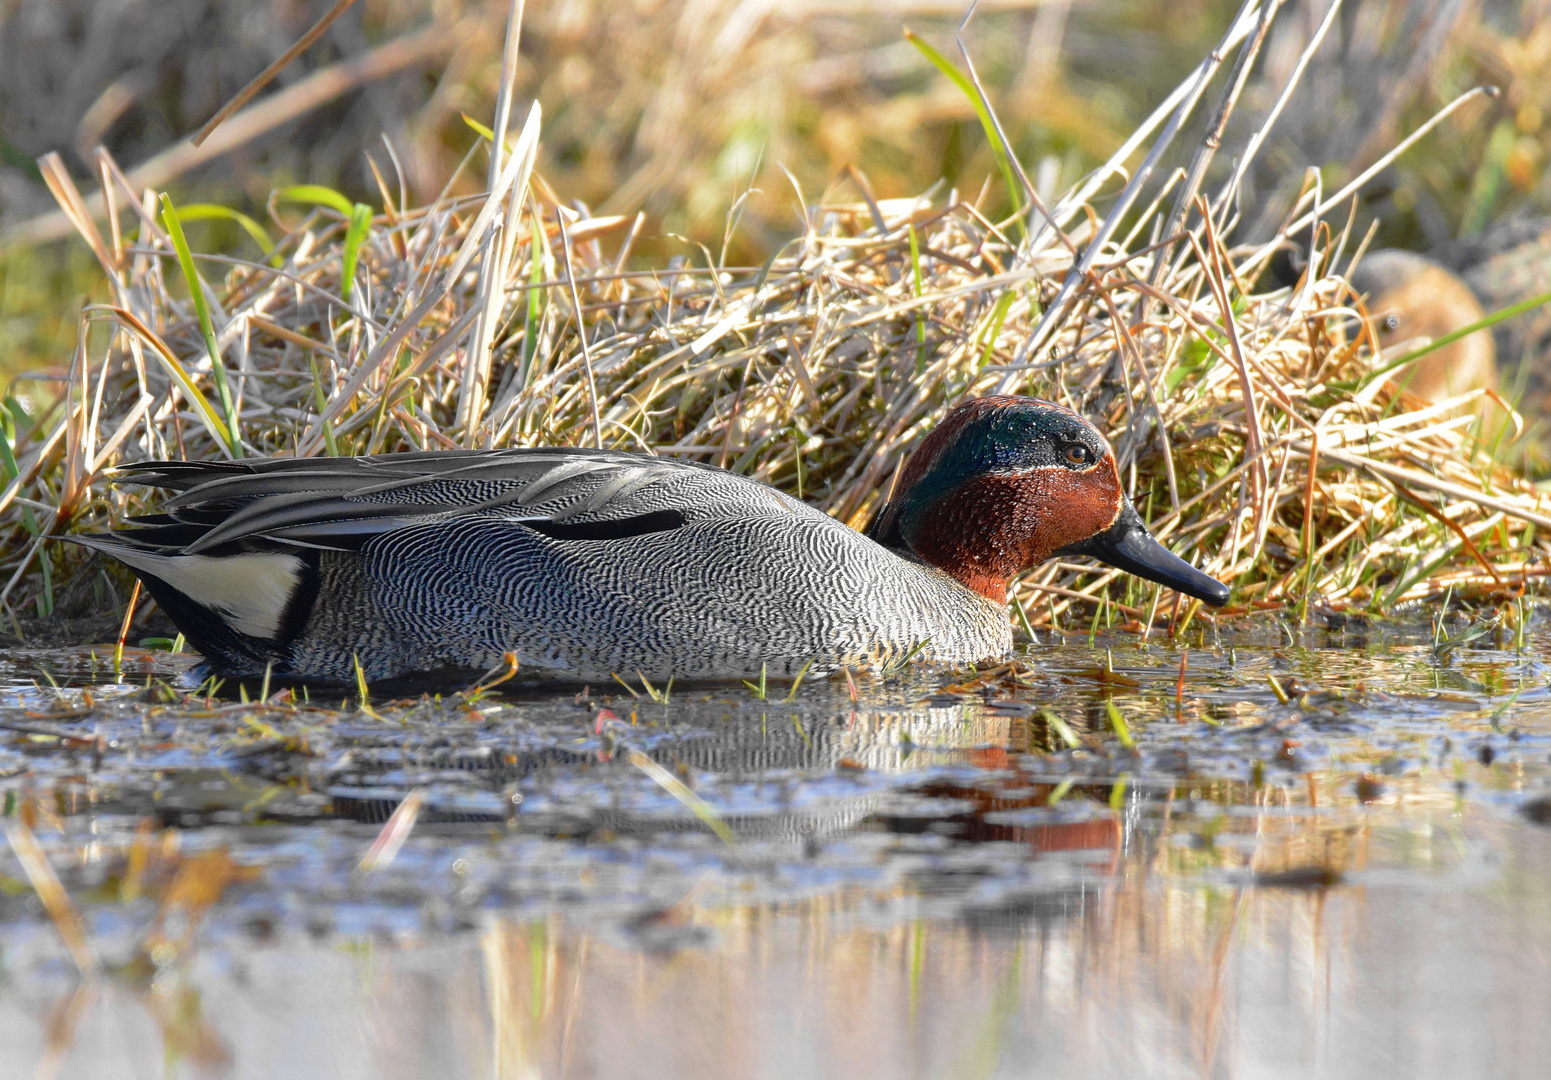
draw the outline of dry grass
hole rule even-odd
[[[15,464],[0,500],[8,582],[0,595],[15,614],[48,615],[60,582],[82,570],[77,551],[44,542],[53,533],[111,525],[154,504],[154,496],[101,483],[113,462],[144,458],[383,452],[456,446],[594,444],[705,459],[801,495],[855,526],[866,522],[900,463],[955,400],[992,391],[1028,393],[1069,403],[1107,430],[1142,513],[1173,549],[1235,586],[1235,607],[1385,610],[1443,593],[1510,596],[1544,571],[1551,512],[1531,485],[1492,459],[1451,404],[1419,409],[1371,369],[1371,333],[1343,282],[1333,277],[1266,292],[1257,283],[1275,245],[1228,246],[1234,201],[1226,187],[1192,201],[1200,178],[1137,176],[1119,202],[1096,198],[1103,175],[1041,210],[993,222],[989,195],[874,200],[861,177],[820,197],[794,190],[806,227],[761,268],[724,265],[739,213],[730,213],[723,244],[654,271],[626,270],[639,218],[579,216],[530,173],[540,121],[535,110],[510,154],[492,163],[482,140],[462,171],[492,177],[484,194],[409,204],[400,178],[379,175],[380,213],[320,192],[317,208],[270,207],[283,236],[263,262],[197,256],[209,321],[189,302],[169,218],[99,151],[99,176],[125,197],[119,216],[99,231],[64,168],[45,159],[44,173],[110,281],[111,300],[83,310],[79,348],[59,399],[8,417]],[[1040,624],[1104,593],[1125,616],[1152,624],[1159,590],[1129,577],[1056,561],[1033,573],[1021,591],[1023,617]],[[1360,247],[1345,218],[1335,218],[1328,246]],[[1293,214],[1306,217],[1321,193],[1309,189]],[[1213,112],[1227,120],[1239,80]],[[1007,172],[1018,202],[1034,196]]]
[[[52,149],[65,154],[82,185],[95,182],[94,146],[105,143],[135,181],[190,202],[221,201],[260,218],[271,187],[304,178],[376,203],[367,152],[388,169],[388,141],[415,205],[432,203],[469,145],[460,113],[489,117],[500,79],[504,0],[361,0],[257,102],[268,107],[196,150],[182,140],[331,5],[331,0],[223,8],[200,0],[25,0],[0,6],[0,370],[13,372],[67,355],[73,343],[75,302],[100,279],[78,247],[18,243],[69,232],[32,160]],[[911,196],[941,178],[972,193],[995,167],[970,103],[900,38],[902,24],[943,43],[964,11],[958,0],[812,0],[781,6],[761,0],[641,0],[625,3],[529,3],[516,91],[547,106],[539,168],[557,190],[606,214],[648,213],[635,251],[658,263],[690,251],[674,234],[716,244],[730,203],[744,195],[732,258],[761,264],[794,229],[787,168],[815,193],[854,162],[882,196]],[[1455,115],[1422,152],[1404,157],[1366,193],[1385,245],[1430,248],[1505,212],[1545,210],[1551,102],[1540,74],[1551,22],[1544,7],[1505,0],[1440,5],[1431,0],[1348,3],[1243,185],[1241,236],[1264,240],[1277,225],[1312,164],[1338,184],[1463,88],[1485,81],[1504,86],[1504,96]],[[985,0],[967,32],[981,74],[1016,151],[1047,201],[1105,159],[1218,32],[1235,5],[1218,0],[1073,4],[1066,0]],[[1305,5],[1278,16],[1229,132],[1237,143],[1260,123],[1320,19]],[[195,228],[206,250],[252,253],[241,231],[216,221]],[[983,210],[1005,213],[1005,194],[994,190]]]
[[[181,140],[331,5],[330,0],[225,8],[195,0],[27,0],[0,6],[0,372],[54,363],[73,347],[75,303],[101,279],[78,245],[22,246],[19,242],[69,231],[31,159],[57,148],[84,185],[95,182],[94,145],[105,143],[134,180],[188,202],[225,202],[259,218],[271,187],[303,177],[376,203],[366,152],[388,169],[388,140],[415,205],[432,203],[469,145],[460,112],[488,118],[500,78],[502,0],[361,0],[258,101],[274,108],[195,152]],[[626,4],[537,1],[529,5],[516,90],[548,109],[539,166],[556,190],[605,214],[648,213],[635,252],[657,263],[691,252],[678,235],[716,244],[729,205],[745,193],[732,258],[761,264],[795,227],[786,168],[815,193],[852,162],[866,172],[880,197],[917,194],[940,177],[972,193],[995,166],[969,103],[900,37],[902,24],[942,43],[964,10],[956,0],[812,0],[781,6],[761,0],[643,0]],[[1364,192],[1384,245],[1430,248],[1506,213],[1546,211],[1551,98],[1540,74],[1551,31],[1547,8],[1505,0],[1441,5],[1429,0],[1348,3],[1243,185],[1241,238],[1267,238],[1291,203],[1310,164],[1340,183],[1461,89],[1485,81],[1505,87],[1501,99],[1476,102]],[[968,31],[982,77],[1028,174],[1047,200],[1109,156],[1144,113],[1216,35],[1234,5],[1217,0],[1072,4],[1065,0],[986,0]],[[1307,5],[1277,18],[1229,132],[1239,144],[1275,99],[1319,18]],[[193,230],[206,250],[253,254],[241,231],[210,221]],[[1005,195],[994,190],[983,210],[1005,213]]]
[[[169,191],[181,202],[221,202],[260,218],[271,188],[302,177],[376,203],[367,154],[400,174],[414,205],[434,202],[469,146],[462,113],[489,118],[500,81],[505,0],[361,0],[250,109],[198,149],[183,139],[332,5],[329,0],[224,8],[199,0],[131,0],[108,7],[89,0],[27,0],[0,7],[0,373],[53,363],[72,349],[78,297],[100,287],[100,275],[78,247],[57,242],[72,233],[32,160],[53,149],[63,153],[84,189],[96,183],[95,145],[107,145],[136,186]],[[897,0],[881,5],[825,0],[787,7],[756,0],[654,0],[617,4],[568,2],[528,4],[516,92],[548,109],[539,167],[559,191],[606,214],[647,212],[636,254],[659,262],[692,250],[680,238],[717,239],[730,203],[744,194],[733,257],[760,264],[791,234],[794,218],[783,168],[819,187],[851,161],[865,169],[882,195],[914,194],[941,176],[974,187],[992,165],[970,106],[899,35],[903,21],[937,40],[958,20],[959,6],[935,0]],[[1032,175],[1050,191],[1104,159],[1121,142],[1133,119],[1197,53],[1197,40],[1221,0],[1189,0],[1164,18],[1155,5],[1129,0],[1101,12],[1024,0],[996,0],[975,22],[977,54]],[[206,250],[253,254],[242,231],[213,220],[192,229]],[[1112,79],[1117,50],[1129,58],[1124,85]],[[477,195],[479,177],[467,176],[453,191]]]

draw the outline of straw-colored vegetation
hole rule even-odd
[[[483,194],[410,201],[402,177],[373,161],[379,199],[373,208],[318,187],[277,191],[268,222],[238,221],[266,251],[252,260],[190,252],[172,201],[131,187],[105,150],[96,164],[120,208],[102,229],[57,158],[41,162],[51,188],[109,280],[109,297],[82,310],[80,345],[59,400],[8,401],[0,525],[9,570],[0,597],[16,615],[47,616],[64,580],[112,589],[121,579],[48,536],[117,523],[154,505],[155,495],[102,482],[114,462],[144,458],[367,453],[472,445],[592,444],[701,458],[798,493],[855,526],[865,523],[904,458],[955,400],[989,392],[1031,393],[1071,404],[1108,432],[1137,503],[1165,543],[1235,586],[1234,610],[1377,611],[1443,593],[1512,596],[1543,571],[1551,506],[1477,441],[1470,409],[1414,407],[1375,366],[1364,314],[1339,278],[1307,279],[1294,289],[1274,289],[1261,274],[1277,243],[1232,247],[1236,186],[1263,139],[1252,132],[1229,179],[1204,185],[1212,144],[1204,139],[1190,170],[1155,174],[1149,156],[1115,198],[1124,168],[1217,67],[1209,59],[1106,166],[1047,207],[1012,156],[970,67],[917,44],[980,116],[1003,187],[877,200],[861,175],[822,196],[791,186],[803,227],[760,268],[726,265],[742,203],[733,203],[721,242],[665,267],[629,269],[639,217],[577,214],[532,171],[542,125],[539,110],[512,119],[504,153],[471,126],[463,174],[488,177]],[[1057,561],[1034,573],[1020,591],[1019,616],[1031,624],[1069,617],[1177,618],[1150,584]],[[1326,215],[1318,247],[1359,250],[1341,193],[1324,192],[1313,178],[1282,231]],[[1228,122],[1265,23],[1246,10],[1225,42],[1243,49],[1210,116],[1217,132]],[[993,221],[986,208],[1010,203],[1019,212]]]
[[[211,5],[205,0],[25,0],[0,6],[0,372],[59,365],[72,351],[79,297],[101,289],[99,272],[82,244],[19,242],[70,233],[33,161],[58,150],[84,188],[98,183],[94,146],[107,145],[132,180],[190,203],[225,203],[260,219],[271,188],[306,180],[378,204],[367,153],[388,169],[389,144],[414,205],[433,202],[469,146],[461,112],[488,119],[500,84],[505,0],[360,0],[283,74],[283,79],[197,149],[183,139],[332,5],[332,0],[260,5]],[[971,103],[900,36],[906,24],[933,42],[948,43],[966,5],[942,0],[808,0],[794,5],[755,0],[535,0],[527,5],[515,86],[520,101],[541,100],[547,112],[537,168],[559,194],[607,214],[648,214],[633,250],[641,268],[692,252],[679,236],[717,246],[729,205],[744,198],[730,258],[759,265],[797,229],[786,169],[816,198],[850,162],[863,170],[880,197],[914,196],[940,179],[973,195],[996,166]],[[1473,101],[1365,190],[1357,234],[1379,218],[1378,244],[1425,250],[1510,213],[1546,211],[1551,92],[1544,78],[1551,10],[1510,0],[1455,5],[1426,0],[1367,0],[1344,4],[1245,179],[1239,239],[1269,237],[1315,165],[1330,186],[1344,183],[1459,92],[1484,82],[1503,87],[1501,98]],[[1105,159],[1218,36],[1237,5],[1224,0],[986,1],[964,33],[1011,145],[1047,202]],[[1276,101],[1321,19],[1324,2],[1281,7],[1229,125],[1227,146],[1241,145]],[[253,254],[245,235],[229,222],[203,221],[189,231],[205,251]],[[982,210],[1006,213],[1005,192],[992,190]],[[478,192],[478,171],[453,187],[462,196]]]

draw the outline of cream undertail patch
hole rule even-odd
[[[254,552],[222,557],[195,555],[160,555],[122,547],[112,550],[115,557],[162,580],[191,599],[217,612],[234,630],[256,639],[274,639],[301,574],[302,559],[291,554]]]

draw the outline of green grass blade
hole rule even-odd
[[[364,670],[358,655],[352,654],[354,674],[357,691],[360,699],[360,705],[364,710],[369,704],[369,689]]]
[[[905,29],[905,36],[938,70],[957,86],[974,108],[990,144],[1007,188],[1011,209],[1018,214],[1023,204],[1023,193],[1012,168],[1009,148],[1002,142],[992,118],[970,79],[945,56],[911,30]]]
[[[255,219],[234,209],[217,204],[202,203],[186,205],[178,210],[178,218],[184,222],[206,220],[228,220],[233,222],[245,231],[260,247],[264,254],[268,255],[272,252],[274,245],[267,232]]]
[[[347,305],[350,301],[354,277],[358,262],[360,249],[369,232],[372,214],[371,208],[365,204],[355,203],[351,212],[343,250],[342,263],[341,297]]]
[[[14,395],[8,395],[4,400],[4,408],[9,418],[8,423],[13,426],[8,427],[14,439],[15,431],[34,428],[36,420],[30,415],[22,404]]]
[[[461,117],[468,126],[487,141],[494,142],[494,130],[464,113],[460,113]],[[513,152],[513,147],[511,143],[503,140],[506,155],[510,156]]]
[[[926,638],[913,643],[904,655],[885,664],[882,669],[882,674],[889,677],[895,676],[905,671],[913,660],[930,645],[931,638]]]
[[[323,390],[322,379],[315,359],[309,359],[310,364],[316,405],[320,416],[324,414],[327,403],[327,398]],[[328,456],[333,457],[340,457],[339,450],[333,430],[332,422],[325,420],[323,430]]]
[[[216,441],[226,446],[229,433],[224,429],[222,420],[206,397],[194,383],[190,375],[164,343],[131,312],[122,308],[112,308],[112,313],[120,323],[138,336],[151,347],[152,353],[181,391],[195,406],[201,421]]]
[[[993,310],[991,322],[985,340],[985,345],[977,369],[981,370],[989,363],[1007,315],[1016,297],[1014,290],[1008,290],[999,297]]]
[[[1014,593],[1013,600],[1013,608],[1022,629],[1031,643],[1036,643],[1038,639],[1033,628],[1025,607],[1020,596]]]
[[[14,455],[12,433],[6,430],[10,425],[0,424],[0,463],[3,463],[4,473],[4,482],[8,483],[19,475],[20,471]]]
[[[743,680],[744,685],[750,689],[750,690],[758,700],[765,700],[767,696],[767,665],[762,664],[761,676],[757,684],[748,680]]]
[[[788,702],[793,701],[802,682],[805,675],[813,663],[813,659],[810,658],[802,667],[797,674],[793,682],[785,699]]]
[[[169,196],[164,193],[160,196],[162,207],[162,221],[173,242],[179,262],[194,304],[198,320],[212,366],[212,372],[225,418],[228,445],[233,458],[240,458],[242,454],[237,417],[225,366],[221,357],[204,291],[204,286],[192,259],[192,255],[177,212]]]
[[[321,205],[336,211],[348,221],[353,213],[353,202],[340,193],[323,185],[309,184],[287,186],[276,191],[273,197],[276,201],[283,201]]]

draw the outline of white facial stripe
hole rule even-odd
[[[113,553],[117,559],[162,579],[195,601],[217,612],[235,631],[260,639],[273,639],[278,632],[283,615],[299,579],[302,560],[297,556],[278,553],[251,553],[221,557],[197,555],[164,556],[116,548]]]

